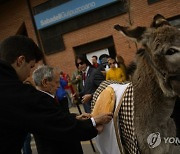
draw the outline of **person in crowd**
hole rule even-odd
[[[73,96],[75,92],[71,82],[70,76],[62,71],[60,73],[60,78],[62,78],[65,82],[66,80],[67,84],[64,88],[66,92],[68,101],[68,106],[71,107],[72,107],[73,104],[72,97]]]
[[[60,84],[58,85],[60,85],[57,90],[55,95],[58,102],[56,103],[58,103],[60,108],[62,108],[64,112],[69,112],[67,113],[71,112],[69,110],[68,98],[67,95],[68,95],[66,91],[65,90],[65,86],[67,86],[67,84],[68,84],[66,80],[63,79],[61,75],[60,76],[60,81],[59,79]]]
[[[33,79],[37,89],[54,98],[56,91],[59,86],[59,71],[54,68],[47,66],[40,66],[40,67],[36,69],[33,73]],[[62,148],[60,148],[62,145],[65,150],[66,148],[66,153],[70,153],[71,150],[71,152],[81,154],[82,152],[82,148],[80,142],[80,141],[73,140],[73,139],[66,143],[64,146],[62,142],[60,142],[60,141],[47,138],[44,135],[43,137],[38,135],[39,134],[34,134],[35,139],[37,147],[38,153],[41,154],[41,153],[44,154],[48,153],[51,154],[58,154],[62,152]],[[77,119],[81,118],[81,121],[83,117],[85,119],[90,116],[88,114],[84,114],[82,117],[80,116],[76,116]],[[61,99],[58,103],[55,105],[60,105],[61,103]],[[68,150],[68,147],[71,146],[71,149]],[[64,108],[63,111],[64,113]],[[66,100],[67,102],[67,99]]]
[[[105,77],[106,73],[104,66],[98,63],[98,57],[94,55],[93,57],[92,55],[92,63],[93,67],[97,69],[102,72]]]
[[[82,91],[83,87],[82,72],[79,68],[79,66],[76,66],[77,69],[73,72],[71,82],[75,88],[75,94],[76,96],[79,95],[80,92]],[[80,103],[81,105],[81,100],[77,97],[73,97],[73,101],[75,105],[76,103],[77,107]]]
[[[83,87],[82,73],[83,72],[79,70],[78,66],[77,65],[77,69],[73,72],[71,81],[72,83],[72,84],[76,86],[76,92],[80,93],[82,91]]]
[[[125,74],[123,72],[121,68],[116,68],[115,63],[116,65],[116,63],[115,59],[110,59],[108,63],[109,63],[110,68],[106,73],[106,80],[112,80],[116,81],[123,82],[126,80]]]
[[[80,91],[79,95],[81,99],[81,103],[82,102],[86,113],[91,113],[91,102],[93,94],[102,81],[106,80],[105,79],[104,75],[97,69],[93,68],[91,64],[88,60],[85,55],[77,55],[75,59],[75,63],[79,68],[82,72],[83,88],[81,92]]]
[[[128,80],[131,81],[132,79],[132,77],[135,71],[137,66],[136,67],[136,62],[133,61],[127,66],[126,71]]]
[[[118,55],[116,57],[117,67],[119,67],[122,71],[125,76],[126,80],[127,79],[126,66],[124,62],[124,60],[122,56]]]
[[[110,69],[109,62],[112,58],[109,56],[107,58],[107,62],[105,70],[106,72]]]
[[[72,149],[68,147],[68,149],[63,148],[71,141],[89,140],[94,137],[99,133],[102,132],[103,125],[109,122],[112,118],[112,113],[102,114],[98,116],[84,120],[78,120],[74,115],[63,113],[55,104],[55,99],[46,93],[38,90],[34,87],[30,85],[22,83],[30,76],[31,71],[35,66],[36,62],[43,59],[43,53],[34,42],[33,40],[29,38],[24,36],[17,35],[15,36],[11,36],[7,38],[1,42],[0,51],[0,101],[0,121],[1,125],[0,130],[0,154],[21,154],[21,149],[23,145],[25,139],[28,133],[37,134],[43,138],[44,137],[51,140],[55,140],[63,144],[59,144],[59,148],[61,149],[61,153],[65,153],[71,149],[70,153],[76,153],[76,149]],[[44,82],[50,82],[47,78]],[[55,83],[59,85],[59,80]]]

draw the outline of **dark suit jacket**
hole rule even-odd
[[[0,154],[20,154],[23,143],[28,131],[29,133],[37,134],[41,137],[57,142],[62,143],[58,145],[59,149],[64,149],[66,142],[70,147],[75,141],[87,140],[91,139],[97,135],[97,130],[93,126],[91,120],[82,121],[76,120],[74,115],[69,114],[65,114],[56,106],[53,98],[37,90],[33,87],[29,85],[23,83],[19,80],[17,75],[14,69],[9,65],[1,61],[0,62],[0,124],[1,122],[0,131]],[[72,153],[75,151],[72,149]]]
[[[93,95],[93,94],[100,84],[101,82],[105,80],[105,78],[103,74],[99,70],[92,67],[89,67],[89,69],[87,73],[87,78],[86,76],[85,84],[84,84],[82,92],[80,92],[80,97],[81,97],[86,94],[90,94]],[[86,104],[83,104],[85,111],[85,112],[90,113],[91,113],[91,99],[90,101],[85,103]]]
[[[81,93],[79,94],[82,96],[86,94],[93,94],[100,84],[101,82],[105,80],[105,77],[104,76],[99,70],[92,67],[89,67],[89,69],[87,73],[87,78],[86,76],[85,84]]]

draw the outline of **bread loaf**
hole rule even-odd
[[[94,109],[93,109],[92,113],[92,117],[96,116],[102,113],[106,113],[115,111],[114,110],[115,102],[115,94],[113,88],[109,86],[107,86],[100,94],[97,99],[95,103]]]

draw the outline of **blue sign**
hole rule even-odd
[[[57,23],[64,21],[68,19],[76,16],[98,8],[111,3],[118,1],[119,0],[72,0],[59,6],[55,7],[51,9],[36,15],[34,17],[37,28],[37,29],[41,29]]]

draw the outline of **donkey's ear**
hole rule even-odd
[[[156,28],[161,27],[165,25],[169,25],[170,26],[171,25],[164,16],[160,14],[156,14],[154,17],[150,27],[152,27]]]
[[[119,25],[115,25],[114,28],[115,29],[118,31],[121,31],[124,35],[129,37],[132,38],[136,39],[139,43],[140,40],[141,42],[142,36],[146,30],[146,27],[136,27],[135,29],[131,29],[128,27],[124,27]]]

